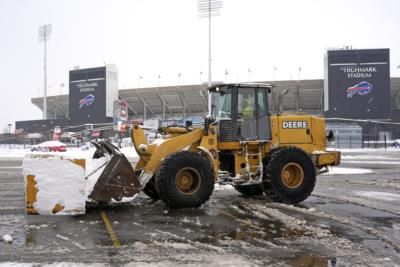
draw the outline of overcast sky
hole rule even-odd
[[[156,85],[192,84],[207,81],[208,51],[208,20],[198,18],[197,0],[111,0],[107,1],[93,0],[0,0],[0,86],[2,95],[0,99],[0,132],[10,123],[15,124],[15,120],[42,119],[42,112],[31,103],[31,98],[43,95],[43,44],[38,42],[38,26],[52,23],[53,31],[48,46],[48,95],[68,93],[68,73],[74,66],[93,67],[114,63],[119,70],[119,88],[145,87]],[[354,48],[390,48],[391,58],[391,76],[400,76],[400,21],[400,1],[396,0],[291,0],[224,0],[220,17],[213,18],[213,80],[233,82],[244,81],[273,80],[273,67],[276,67],[275,80],[298,79],[300,65],[302,79],[323,78],[323,57],[327,48],[338,48],[349,44]]]

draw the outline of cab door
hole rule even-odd
[[[241,140],[257,140],[257,130],[256,111],[255,107],[256,99],[255,88],[240,88],[239,86],[237,93],[237,106],[236,104],[237,112],[237,124],[238,134]]]
[[[268,109],[267,96],[267,92],[265,88],[257,88],[257,103],[256,107],[257,121],[257,130],[258,140],[271,140],[271,134],[270,121]]]
[[[265,88],[239,87],[237,93],[236,105],[237,115],[236,125],[238,137],[242,140],[271,140],[271,134],[269,116],[267,105],[267,93]]]

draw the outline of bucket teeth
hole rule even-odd
[[[93,153],[93,158],[95,159],[103,157],[107,154],[111,155],[111,156],[118,153],[120,154],[121,153],[119,149],[108,141],[101,141],[97,142],[95,141],[91,141],[91,142],[96,148],[96,150],[94,154]]]

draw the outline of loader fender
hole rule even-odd
[[[207,149],[201,146],[196,147],[206,156],[209,161],[214,173],[214,177],[218,177],[218,165],[216,161],[216,160],[211,152]]]
[[[203,129],[196,129],[196,130],[173,138],[164,140],[161,144],[157,145],[152,153],[150,158],[144,167],[144,171],[141,176],[140,181],[143,188],[151,178],[158,170],[163,160],[168,156],[174,153],[182,150],[186,147],[196,143],[200,141],[203,135]]]

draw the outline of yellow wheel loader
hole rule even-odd
[[[313,191],[316,181],[316,174],[325,170],[328,166],[340,164],[340,151],[326,151],[327,139],[333,139],[332,133],[326,136],[325,122],[323,118],[304,114],[271,114],[268,105],[268,95],[273,86],[266,84],[220,84],[209,88],[211,103],[211,113],[205,118],[204,125],[196,127],[189,122],[184,126],[161,127],[158,131],[162,138],[148,144],[144,128],[139,125],[132,126],[131,135],[135,150],[140,158],[136,166],[132,166],[119,150],[107,142],[95,143],[97,150],[94,156],[98,158],[107,154],[111,155],[110,160],[100,176],[89,197],[96,202],[107,202],[113,199],[119,200],[125,197],[132,197],[142,191],[154,199],[160,199],[172,208],[199,207],[208,200],[212,193],[216,182],[233,185],[236,190],[245,196],[265,195],[273,201],[294,204],[305,200]]]

